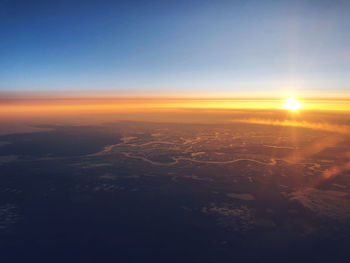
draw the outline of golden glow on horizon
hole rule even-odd
[[[292,98],[288,98],[285,103],[284,103],[282,108],[289,110],[296,111],[302,108],[302,106],[296,99]]]
[[[337,111],[350,112],[350,99],[302,99],[298,101],[291,98],[284,102],[282,99],[236,98],[214,98],[212,99],[204,98],[117,98],[109,97],[111,98],[52,98],[6,99],[0,100],[0,116],[9,117],[16,115],[20,116],[29,115],[64,115],[79,114],[102,113],[110,114],[115,113],[170,112],[185,110],[269,110],[289,110],[294,112],[301,108],[304,110]]]

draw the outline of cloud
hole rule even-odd
[[[296,201],[300,203],[305,207],[316,213],[317,215],[339,220],[344,220],[348,221],[350,217],[350,200],[346,197],[348,197],[348,193],[337,191],[328,190],[328,191],[311,188],[307,188],[305,189],[301,189],[295,192],[291,193],[290,200]]]
[[[321,152],[325,150],[330,147],[332,147],[337,144],[341,142],[345,139],[344,136],[335,134],[336,135],[331,135],[323,138],[322,140],[318,140],[306,146],[298,151],[287,157],[287,159],[291,161],[296,163],[301,161],[311,156]]]
[[[350,161],[346,162],[344,164],[338,165],[333,166],[323,172],[323,176],[326,180],[327,179],[331,178],[343,172],[350,170]]]
[[[346,125],[341,125],[326,123],[318,123],[303,121],[290,120],[286,120],[280,121],[282,120],[265,119],[250,118],[246,119],[240,119],[230,120],[233,122],[243,123],[256,124],[266,125],[279,126],[287,126],[294,127],[307,128],[332,132],[343,134],[349,134],[350,136],[350,126]]]
[[[346,125],[341,125],[326,123],[316,123],[304,121],[286,120],[281,121],[279,120],[251,118],[245,119],[232,120],[232,122],[255,124],[278,126],[285,126],[305,128],[326,131],[334,133],[334,134],[327,136],[321,140],[319,140],[288,156],[286,156],[286,159],[292,162],[297,163],[309,157],[325,150],[343,141],[348,137],[343,135],[350,135],[350,126]],[[350,170],[350,161],[347,161],[342,164],[335,165],[324,171],[323,171],[322,175],[323,179],[329,179],[343,172]],[[345,157],[350,160],[350,151],[345,153]]]

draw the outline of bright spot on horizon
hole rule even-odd
[[[296,111],[302,107],[302,106],[296,99],[292,98],[288,98],[285,103],[284,103],[282,108],[289,110]]]

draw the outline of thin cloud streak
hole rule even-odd
[[[341,125],[326,123],[317,123],[304,121],[288,120],[282,120],[284,121],[269,119],[265,119],[249,118],[247,119],[242,119],[230,120],[233,122],[243,123],[254,124],[268,125],[277,126],[287,126],[294,127],[307,128],[311,129],[318,130],[333,132],[341,134],[350,134],[350,126],[346,125]]]

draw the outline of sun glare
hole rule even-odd
[[[302,106],[296,99],[292,98],[288,98],[284,104],[283,103],[283,108],[286,109],[294,111],[296,111],[302,107]]]

